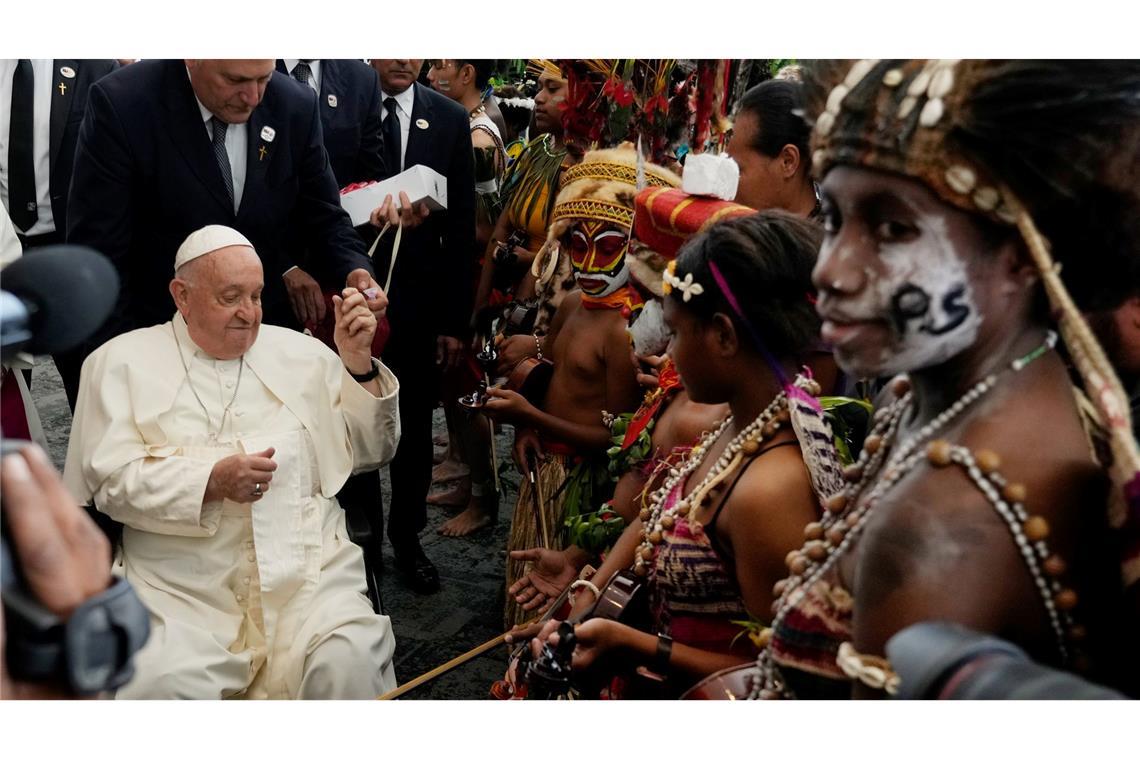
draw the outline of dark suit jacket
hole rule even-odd
[[[433,212],[423,224],[403,235],[391,286],[389,316],[392,327],[391,345],[395,351],[404,341],[404,333],[440,335],[463,337],[467,334],[473,297],[475,214],[474,167],[468,113],[458,103],[417,83],[404,165],[409,168],[417,164],[429,166],[447,178],[448,207],[446,212]],[[389,232],[383,244],[386,250],[376,252],[378,280],[383,285],[390,259],[388,245],[394,236]]]
[[[89,89],[92,83],[120,66],[117,61],[110,59],[54,59],[53,64],[53,83],[50,114],[49,139],[49,154],[50,170],[49,189],[53,216],[57,232],[62,236],[66,229],[67,197],[72,175],[72,171],[78,133],[85,109]],[[75,78],[64,78],[60,72],[62,67],[69,67],[75,71]],[[57,85],[61,82],[66,85],[62,93]]]
[[[352,183],[386,178],[390,174],[383,160],[379,79],[376,71],[359,59],[320,59],[320,90],[318,105],[325,147],[338,187],[343,187]],[[277,61],[277,71],[285,77],[291,77],[282,59]]]
[[[291,219],[300,220],[307,247],[315,253],[311,274],[326,288],[342,287],[347,274],[358,267],[373,271],[361,241],[341,207],[335,181],[323,148],[315,93],[284,77],[272,76],[249,121],[247,171],[241,205],[235,216],[182,60],[138,62],[117,71],[92,86],[79,138],[69,202],[68,241],[92,246],[112,259],[123,281],[117,310],[100,337],[101,342],[122,331],[167,321],[175,309],[167,290],[177,249],[188,234],[208,224],[226,224],[239,230],[251,240],[265,265],[264,318],[267,323],[289,323],[292,317],[281,276],[290,265],[286,247]]]

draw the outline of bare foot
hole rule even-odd
[[[432,484],[437,485],[456,480],[469,475],[470,470],[468,466],[452,460],[447,460],[434,467],[432,473]]]
[[[471,497],[470,478],[464,478],[455,482],[454,486],[449,489],[432,493],[427,498],[427,504],[434,506],[446,506],[457,507],[467,505]]]
[[[488,512],[481,506],[477,506],[478,502],[472,499],[468,506],[464,511],[442,524],[437,532],[443,536],[454,537],[466,536],[491,525],[495,522],[495,515]]]

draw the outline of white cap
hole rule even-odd
[[[179,248],[176,254],[174,265],[175,272],[189,261],[223,248],[234,246],[242,246],[254,249],[252,243],[243,235],[235,229],[222,225],[207,225],[189,235]]]

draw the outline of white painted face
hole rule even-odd
[[[911,208],[905,223],[845,218],[843,224],[855,228],[839,235],[828,218],[827,233],[814,276],[821,290],[817,308],[823,320],[822,338],[833,346],[838,363],[846,372],[861,377],[884,377],[940,365],[975,344],[983,318],[973,298],[969,270],[951,238],[947,216],[929,208]]]

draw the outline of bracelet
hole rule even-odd
[[[591,581],[583,579],[575,580],[569,587],[571,596],[572,598],[574,596],[574,592],[579,588],[587,588],[593,593],[595,600],[599,599],[601,595],[599,588]]]
[[[544,359],[542,350],[541,339],[539,335],[536,332],[533,336],[535,340],[537,355],[537,357],[540,361]]]
[[[356,374],[346,369],[351,377],[356,381],[360,383],[368,382],[378,377],[380,373],[378,363],[373,361],[368,372],[360,374]]]
[[[665,674],[669,669],[673,641],[671,637],[666,634],[657,633],[657,645],[654,660],[654,666],[659,674]]]

